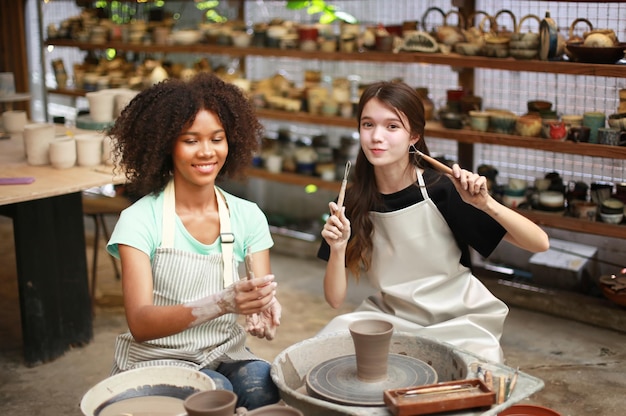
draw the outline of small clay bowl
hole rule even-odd
[[[442,125],[445,127],[451,129],[462,129],[464,124],[463,117],[461,114],[457,113],[448,112],[440,114]]]
[[[608,198],[601,203],[601,210],[600,208],[601,213],[613,215],[612,214],[624,214],[624,204],[621,200],[614,198]]]
[[[529,112],[536,112],[543,113],[543,112],[551,110],[552,106],[552,103],[548,101],[542,100],[532,100],[527,102],[527,107]]]
[[[626,113],[614,113],[616,114],[611,114],[608,116],[607,121],[610,127],[615,128],[622,130],[626,130]]]
[[[518,117],[514,113],[506,111],[489,111],[490,115],[489,123],[492,130],[497,133],[509,134],[513,134],[515,131],[516,122]]]

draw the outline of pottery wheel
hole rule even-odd
[[[341,356],[321,363],[311,369],[306,376],[306,382],[307,392],[312,396],[339,404],[358,406],[384,406],[383,391],[387,389],[392,389],[437,383],[437,374],[431,366],[421,360],[403,355],[390,354],[388,362],[388,378],[378,382],[365,382],[358,379],[357,375],[355,355]]]

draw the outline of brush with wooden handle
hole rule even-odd
[[[452,175],[453,173],[452,169],[448,166],[434,158],[421,152],[422,151],[417,150],[417,154],[419,154],[422,158],[428,162],[434,167],[440,171],[447,174]]]
[[[351,166],[351,162],[347,160],[345,167],[344,175],[341,186],[338,198],[337,203],[338,208],[337,211],[340,211],[343,205],[347,184],[349,173]]]

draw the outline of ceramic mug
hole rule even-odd
[[[34,123],[32,124],[28,124],[24,127],[23,136],[27,162],[31,165],[47,165],[50,163],[49,154],[49,150],[50,144],[55,138],[56,129],[54,124],[48,123]]]
[[[571,141],[578,142],[588,142],[590,134],[590,128],[586,126],[572,126],[569,130],[567,139]]]
[[[598,128],[605,127],[606,119],[606,115],[602,112],[585,112],[583,115],[583,126],[590,127],[589,142],[592,143],[597,143]]]
[[[10,110],[2,113],[2,119],[4,130],[9,133],[21,133],[27,123],[27,116],[26,111],[18,110]]]
[[[622,146],[626,145],[626,131],[622,131],[618,129],[602,127],[598,129],[597,136],[597,142],[600,144],[616,146]]]

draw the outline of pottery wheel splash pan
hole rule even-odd
[[[354,354],[337,357],[321,363],[311,369],[306,376],[306,384],[307,392],[312,396],[339,404],[362,406],[384,406],[383,390],[412,386],[416,386],[436,383],[438,377],[436,371],[428,364],[418,359],[403,355],[395,354],[389,354],[387,379],[379,382],[365,382],[358,379],[356,367],[356,358]]]
[[[87,416],[101,416],[113,414],[131,414],[136,415],[145,414],[169,416],[184,414],[183,402],[186,397],[198,391],[215,390],[215,383],[210,377],[203,373],[188,368],[169,366],[155,366],[125,371],[103,380],[91,388],[83,397],[80,404],[81,412]],[[141,408],[159,409],[150,413],[134,413]],[[111,414],[112,408],[116,411]]]

